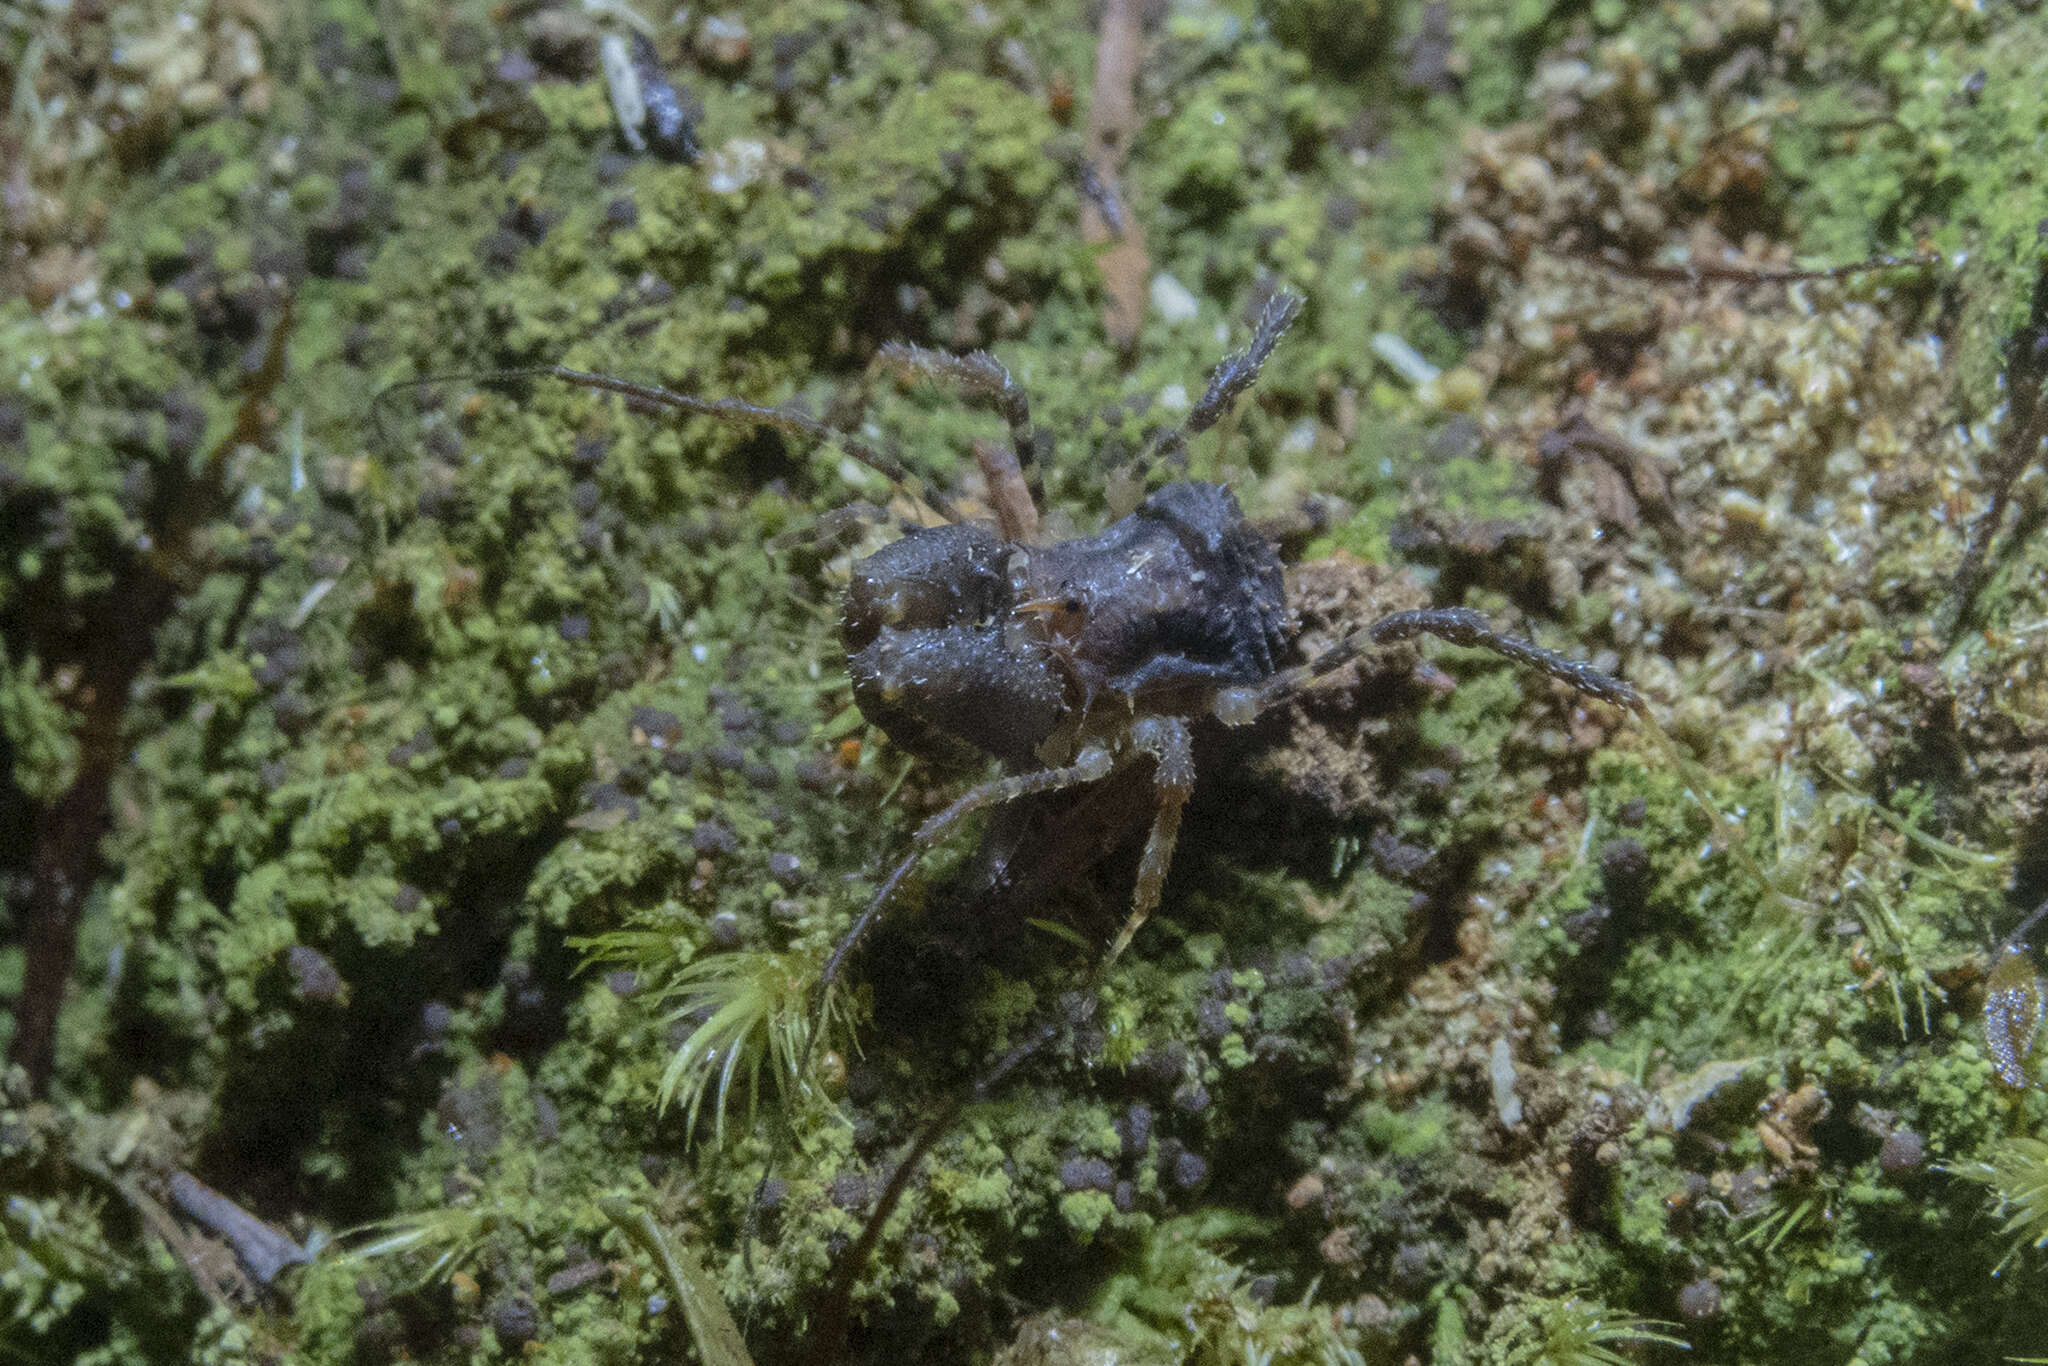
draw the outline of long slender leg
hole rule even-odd
[[[1497,630],[1483,614],[1467,608],[1437,608],[1394,613],[1369,627],[1373,641],[1380,644],[1428,633],[1455,644],[1485,649],[1545,674],[1586,695],[1640,713],[1647,705],[1636,688],[1586,663]]]
[[[1033,430],[1027,393],[998,359],[984,350],[959,355],[903,343],[887,343],[877,352],[876,367],[890,370],[903,379],[949,383],[969,402],[995,411],[1008,425],[1011,442],[1008,452],[976,442],[976,457],[986,476],[1004,539],[1027,543],[1034,541],[1043,489],[1038,466],[1042,436]]]
[[[1257,380],[1259,373],[1303,305],[1302,297],[1281,291],[1274,294],[1259,315],[1251,342],[1242,350],[1226,357],[1215,369],[1205,392],[1180,425],[1155,434],[1133,463],[1142,478],[1156,461],[1166,460],[1178,465],[1184,462],[1187,442],[1213,426],[1225,415],[1238,397]]]
[[[958,510],[946,496],[885,452],[791,409],[758,405],[734,398],[706,399],[654,385],[641,384],[610,376],[555,365],[472,372],[454,372],[394,383],[381,390],[372,401],[373,420],[386,442],[393,440],[385,429],[385,403],[391,394],[450,382],[501,383],[522,379],[553,378],[582,387],[615,393],[635,402],[742,425],[759,425],[836,446],[918,498],[948,521],[961,521]]]
[[[1026,797],[1093,782],[1108,776],[1115,762],[1106,746],[1089,745],[1068,765],[1003,777],[974,787],[922,824],[913,838],[911,850],[891,872],[827,960],[817,986],[819,1026],[807,1030],[798,1054],[795,1076],[800,1086],[809,1075],[812,1060],[827,1012],[827,1003],[845,962],[902,883],[924,856],[964,818],[978,810]],[[751,1267],[751,1248],[763,1191],[779,1162],[792,1131],[785,1125],[776,1133],[764,1172],[750,1205],[742,1241],[743,1256]]]
[[[1218,696],[1217,713],[1228,724],[1244,724],[1266,709],[1356,658],[1367,647],[1431,634],[1455,644],[1487,650],[1563,682],[1575,691],[1640,714],[1646,711],[1646,701],[1635,687],[1583,662],[1496,629],[1484,615],[1472,609],[1452,607],[1396,612],[1353,634],[1309,663],[1281,672],[1256,687],[1227,690]]]
[[[1113,760],[1108,748],[1092,745],[1083,749],[1072,764],[994,779],[970,789],[943,810],[926,820],[913,837],[911,850],[884,881],[827,961],[820,978],[820,994],[830,990],[847,958],[902,883],[924,856],[961,820],[976,811],[1029,796],[1100,780],[1111,772]]]
[[[906,379],[920,379],[953,384],[967,400],[993,410],[1006,421],[1020,460],[1028,465],[1033,459],[1034,434],[1030,420],[1028,394],[994,355],[979,350],[963,354],[939,351],[907,343],[885,343],[877,354],[877,364]]]
[[[949,522],[962,520],[956,507],[927,481],[916,478],[906,466],[873,446],[790,409],[759,405],[734,398],[706,399],[668,389],[557,365],[530,372],[586,387],[616,393],[633,400],[694,415],[706,416],[729,422],[762,426],[836,446],[898,485],[912,490]]]
[[[1096,970],[1098,976],[1122,954],[1158,903],[1175,848],[1182,814],[1194,782],[1192,740],[1185,720],[1174,716],[1152,716],[1139,719],[1132,728],[1132,747],[1153,757],[1159,805],[1135,878],[1132,911]]]

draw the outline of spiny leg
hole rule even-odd
[[[1245,348],[1226,357],[1212,373],[1206,391],[1180,424],[1154,435],[1133,463],[1142,478],[1156,461],[1164,460],[1183,465],[1187,443],[1219,422],[1240,395],[1253,384],[1281,338],[1303,307],[1302,297],[1282,291],[1275,293],[1265,306],[1256,322],[1252,339]]]
[[[1585,662],[1497,630],[1483,614],[1468,608],[1435,608],[1393,613],[1367,628],[1374,643],[1388,643],[1429,633],[1454,644],[1485,649],[1556,679],[1577,692],[1640,714],[1646,711],[1646,701],[1636,688]]]
[[[956,354],[893,341],[879,348],[875,365],[893,371],[899,378],[952,384],[968,402],[996,412],[1006,422],[1012,444],[1007,462],[996,451],[985,457],[977,444],[977,458],[987,476],[1005,539],[1028,543],[1035,538],[1038,504],[1043,498],[1038,449],[1041,438],[1031,424],[1028,394],[996,357],[985,351]],[[1008,486],[1013,479],[1026,495],[1021,506]]]
[[[826,961],[819,982],[820,1001],[835,984],[845,961],[917,864],[953,827],[973,812],[1022,798],[1097,781],[1108,775],[1114,765],[1110,752],[1100,745],[1089,745],[1068,765],[997,778],[972,788],[922,824],[914,836],[911,849],[876,891],[869,903]]]
[[[1090,744],[1068,765],[998,778],[972,788],[918,827],[909,852],[890,873],[826,961],[817,986],[817,1025],[807,1030],[799,1050],[794,1075],[800,1086],[808,1076],[819,1037],[823,1034],[830,996],[845,962],[904,881],[925,855],[961,821],[976,811],[1018,799],[1097,781],[1109,775],[1115,764],[1108,748]],[[793,1131],[786,1125],[777,1131],[760,1181],[751,1200],[742,1240],[743,1257],[751,1268],[751,1248],[763,1194]]]
[[[1358,657],[1367,646],[1433,635],[1454,644],[1484,649],[1556,679],[1578,692],[1640,714],[1646,714],[1646,701],[1636,688],[1584,662],[1496,629],[1483,614],[1468,608],[1448,607],[1405,611],[1389,615],[1356,632],[1309,663],[1282,671],[1256,687],[1226,690],[1218,696],[1216,712],[1227,724],[1239,725]]]
[[[1182,813],[1194,783],[1194,767],[1191,736],[1185,720],[1174,716],[1149,716],[1136,721],[1131,732],[1131,747],[1154,758],[1159,805],[1136,874],[1131,913],[1096,970],[1099,977],[1122,954],[1158,903],[1176,845]]]

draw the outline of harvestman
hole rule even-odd
[[[1643,701],[1635,688],[1589,665],[1498,630],[1478,611],[1453,607],[1400,611],[1364,627],[1307,664],[1279,667],[1293,634],[1278,554],[1222,485],[1177,479],[1153,490],[1136,510],[1095,536],[1038,544],[1036,506],[1025,476],[1040,440],[1030,421],[1028,397],[1000,362],[983,350],[961,355],[890,343],[878,363],[905,376],[950,383],[971,403],[995,410],[1009,425],[1010,449],[977,443],[999,521],[997,531],[967,520],[935,490],[921,495],[947,523],[912,531],[853,565],[840,625],[855,699],[864,716],[912,754],[946,761],[992,756],[1014,771],[972,787],[925,823],[823,967],[819,992],[830,992],[854,948],[924,856],[970,814],[1016,800],[1099,782],[1132,762],[1151,762],[1157,802],[1127,917],[1096,971],[1121,955],[1158,903],[1195,773],[1190,723],[1206,715],[1239,727],[1376,645],[1427,635],[1502,655],[1603,701],[1640,713]],[[707,399],[564,367],[534,371],[653,406],[830,441],[891,480],[908,486],[909,471],[885,453],[801,414],[733,399]],[[1261,311],[1249,346],[1223,360],[1182,423],[1153,435],[1137,459],[1140,472],[1183,458],[1189,440],[1214,426],[1255,379],[1303,302],[1282,292]]]

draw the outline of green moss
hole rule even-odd
[[[40,678],[40,663],[32,657],[17,667],[0,651],[0,734],[4,734],[14,759],[13,782],[25,797],[44,804],[63,794],[75,777],[78,754],[74,717],[50,695]]]
[[[1061,1217],[1079,1240],[1085,1242],[1093,1237],[1115,1211],[1110,1196],[1099,1192],[1085,1191],[1070,1193],[1060,1200]]]
[[[1256,735],[1264,747],[1324,726],[1384,784],[1356,816],[1205,762],[1169,899],[1104,987],[1103,1005],[939,1137],[854,1289],[870,1350],[990,1360],[1012,1335],[1009,1307],[1078,1313],[1134,1360],[1495,1359],[1550,1341],[1563,1303],[1671,1318],[1680,1288],[1711,1276],[1722,1313],[1686,1330],[1702,1360],[1864,1359],[2030,1350],[2031,1263],[2009,1265],[1980,1191],[1931,1166],[1885,1171],[1880,1134],[1907,1127],[1950,1167],[2040,1127],[2042,1101],[2002,1090],[1980,1047],[1970,969],[2032,881],[2040,547],[2019,547],[1932,701],[1916,628],[1969,495],[1955,422],[1983,415],[2034,270],[2038,37],[2019,20],[1902,3],[1796,13],[1798,60],[1742,6],[1454,6],[1462,93],[1402,85],[1417,5],[1335,32],[1331,6],[1181,7],[1148,47],[1122,196],[1151,261],[1197,296],[1192,323],[1148,326],[1128,358],[1102,342],[1094,253],[1078,239],[1080,131],[1052,90],[1090,85],[1094,36],[1077,7],[873,9],[807,0],[750,11],[746,70],[713,74],[663,31],[662,59],[703,108],[704,167],[621,160],[601,80],[496,76],[545,16],[329,1],[320,30],[261,20],[269,104],[236,89],[167,120],[161,156],[135,143],[29,171],[63,227],[8,240],[41,268],[59,243],[90,247],[101,307],[0,305],[20,436],[0,469],[0,712],[16,816],[57,795],[75,770],[75,655],[168,485],[227,432],[252,334],[288,277],[298,325],[273,427],[240,452],[123,729],[109,874],[88,896],[52,1114],[83,1122],[152,1090],[176,1117],[177,1158],[296,1233],[396,1218],[412,1247],[322,1259],[255,1315],[210,1314],[157,1244],[79,1171],[33,1167],[0,1292],[78,1358],[254,1360],[279,1340],[311,1364],[382,1353],[449,1362],[509,1348],[493,1303],[532,1295],[548,1360],[626,1362],[679,1350],[596,1198],[622,1189],[706,1263],[767,1354],[799,1337],[906,1141],[1064,1004],[1129,891],[1112,870],[1015,927],[948,903],[979,831],[948,841],[842,980],[872,1015],[824,1058],[807,1105],[752,1105],[743,1051],[692,1057],[709,1079],[738,1057],[716,1146],[660,1106],[664,1072],[698,1037],[683,966],[818,961],[954,780],[911,765],[852,710],[834,636],[835,557],[805,534],[818,513],[891,494],[828,447],[646,415],[572,387],[449,381],[366,405],[385,380],[560,360],[762,402],[796,401],[950,481],[997,418],[860,375],[881,340],[994,349],[1032,391],[1052,503],[1087,528],[1114,468],[1229,345],[1257,291],[1284,282],[1311,302],[1253,398],[1191,457],[1263,515],[1333,492],[1355,506],[1310,552],[1352,551],[1577,655],[1605,652],[1652,695],[1677,751],[1490,659],[1430,644],[1423,688],[1388,678],[1357,706],[1326,697]],[[1706,292],[1568,274],[1579,248],[1673,253],[1720,236],[1827,264],[1928,241],[1955,260],[1952,363],[1918,368],[1913,279]],[[1573,402],[1668,474],[1673,519],[1596,516],[1528,463]],[[1372,355],[1378,331],[1484,378],[1470,424],[1424,408]],[[1769,153],[1755,198],[1704,196],[1690,169],[1744,125]],[[1648,1119],[1655,1096],[1727,1061],[1751,1064],[1680,1133]],[[1789,1162],[1755,1108],[1811,1082],[1833,1106]],[[77,118],[98,98],[134,75],[84,52],[64,77]],[[1505,253],[1465,276],[1447,244],[1487,213]],[[1307,859],[1245,830],[1239,807],[1282,811]],[[1504,534],[1504,551],[1416,548],[1415,530]],[[1645,885],[1618,897],[1603,851],[1640,845]],[[1109,1163],[1115,1191],[1065,1189],[1075,1159]],[[601,1289],[546,1290],[585,1259],[607,1267]],[[748,1210],[779,1146],[775,1212]],[[164,15],[126,7],[113,28],[154,33]],[[585,964],[584,935],[633,952]],[[1522,1118],[1502,1114],[1501,1044]]]

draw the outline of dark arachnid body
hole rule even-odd
[[[955,763],[993,756],[1014,771],[973,787],[925,823],[825,965],[820,988],[831,991],[850,952],[924,855],[961,820],[982,809],[1099,782],[1135,761],[1149,761],[1156,802],[1126,922],[1097,968],[1116,960],[1157,903],[1195,775],[1190,723],[1208,714],[1236,727],[1358,655],[1367,645],[1426,634],[1494,651],[1604,700],[1637,710],[1635,690],[1582,663],[1496,630],[1478,613],[1457,607],[1400,612],[1373,623],[1307,664],[1278,668],[1292,633],[1278,555],[1221,485],[1176,480],[1155,489],[1134,512],[1094,536],[1036,545],[1037,511],[1021,469],[1036,444],[1025,394],[998,360],[984,352],[958,355],[890,344],[878,359],[905,377],[952,382],[968,401],[1000,412],[1011,430],[1011,449],[977,447],[1002,534],[961,519],[941,494],[924,495],[948,524],[915,530],[856,564],[845,596],[841,630],[855,699],[864,716],[910,752]],[[1267,301],[1246,348],[1223,359],[1181,424],[1154,435],[1139,457],[1139,472],[1183,453],[1190,439],[1214,426],[1255,380],[1303,302],[1282,292]],[[695,396],[555,366],[543,373],[667,408],[829,441],[900,484],[911,475],[889,455],[790,410]]]
[[[1215,689],[1261,684],[1272,676],[1289,634],[1281,565],[1271,545],[1247,524],[1232,493],[1219,485],[1175,481],[1153,492],[1138,509],[1097,535],[1034,548],[1005,542],[979,526],[965,523],[914,531],[854,566],[841,627],[856,701],[865,716],[905,748],[931,759],[958,760],[985,753],[1016,764],[1065,762],[1098,703],[1126,718],[1147,711],[1184,715]]]

